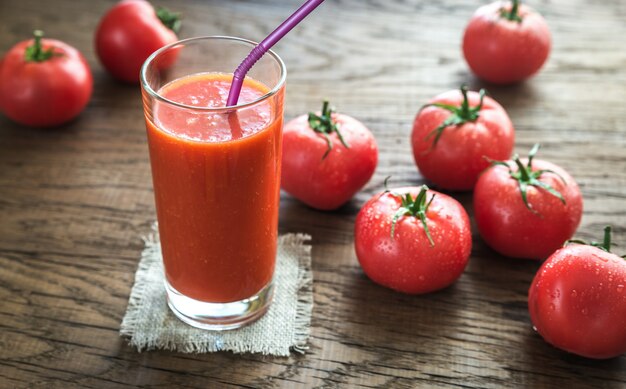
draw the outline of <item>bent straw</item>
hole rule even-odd
[[[227,101],[227,107],[231,107],[237,105],[238,100],[245,77],[250,69],[271,47],[281,39],[318,6],[325,0],[308,0],[295,12],[279,26],[251,51],[245,59],[241,63],[234,72],[230,90]]]

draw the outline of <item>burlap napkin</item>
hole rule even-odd
[[[279,237],[277,259],[274,281],[275,285],[274,299],[267,313],[255,323],[237,330],[223,331],[209,331],[196,329],[178,320],[167,307],[160,244],[157,233],[145,238],[145,247],[139,264],[126,313],[121,324],[120,335],[131,337],[128,342],[140,350],[158,348],[190,353],[200,353],[227,350],[236,353],[249,352],[280,356],[288,356],[291,351],[304,352],[309,335],[312,306],[313,305],[310,245],[306,244],[310,236],[303,234],[287,234]]]

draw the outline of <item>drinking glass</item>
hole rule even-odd
[[[216,90],[204,85],[210,81],[229,83],[234,69],[257,43],[239,38],[214,36],[186,39],[161,48],[148,58],[141,69],[141,85],[159,231],[165,276],[165,286],[169,308],[179,319],[195,327],[217,330],[236,328],[262,317],[272,300],[277,238],[284,97],[286,72],[284,62],[271,50],[257,62],[248,75],[238,106],[224,107],[228,90]],[[246,95],[246,87],[257,94]],[[223,98],[224,104],[215,104],[215,100]]]

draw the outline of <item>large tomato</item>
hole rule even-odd
[[[605,231],[605,239],[603,243],[592,242],[592,245],[571,244],[554,252],[542,266],[536,275],[529,290],[528,305],[532,322],[538,333],[548,342],[558,348],[589,358],[610,358],[626,353],[626,261],[614,254],[610,253],[610,226]]]
[[[97,55],[103,65],[111,75],[120,80],[131,83],[138,83],[141,66],[153,52],[166,45],[178,41],[176,33],[180,27],[179,15],[160,8],[156,11],[149,2],[142,0],[123,0],[111,8],[101,20],[96,32],[95,43]],[[175,56],[168,56],[168,61],[173,63]],[[161,63],[163,69],[172,64]]]
[[[394,189],[375,196],[364,205],[357,217],[355,227],[355,248],[358,259],[364,271],[370,279],[379,284],[404,293],[417,294],[430,292],[446,287],[458,279],[467,265],[472,243],[468,216],[462,205],[449,196],[430,190],[425,186]]]
[[[463,53],[470,68],[477,76],[489,82],[500,84],[510,84],[526,79],[538,71],[547,59],[551,46],[551,34],[543,17],[532,9],[515,0],[511,3],[506,3],[499,1],[480,7],[472,17],[465,31],[463,39]]]
[[[0,106],[5,115],[17,122],[27,126],[40,127],[57,126],[74,118],[85,108],[92,94],[93,80],[90,69],[85,59],[79,51],[63,42],[52,39],[42,39],[43,33],[36,30],[34,39],[18,43],[7,52],[0,67]]]
[[[369,181],[375,170],[378,158],[378,149],[373,135],[362,123],[347,115],[333,112],[326,101],[320,114],[312,113],[295,118],[286,124],[283,131],[283,148],[281,188],[311,207],[322,210],[336,209],[345,203]]]
[[[485,95],[484,89],[479,93],[467,91],[466,87],[462,86],[460,91],[450,91],[437,96],[421,109],[414,121],[411,140],[415,162],[423,176],[442,188],[452,190],[472,190],[480,173],[489,166],[489,159],[498,160],[509,159],[514,146],[514,128],[506,112],[496,101]]]
[[[534,259],[545,259],[574,234],[581,220],[583,205],[582,197],[578,186],[572,177],[563,169],[549,162],[532,159],[540,146],[536,145],[531,151],[528,160],[520,160],[516,155],[513,161],[498,162],[484,172],[476,184],[474,194],[474,212],[479,232],[488,245],[501,254],[512,257]]]

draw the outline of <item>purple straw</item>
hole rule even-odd
[[[230,107],[237,105],[238,100],[245,77],[250,69],[271,47],[281,39],[319,5],[325,0],[308,0],[294,13],[279,26],[251,51],[245,59],[241,63],[234,72],[230,90],[227,101],[227,106]]]

